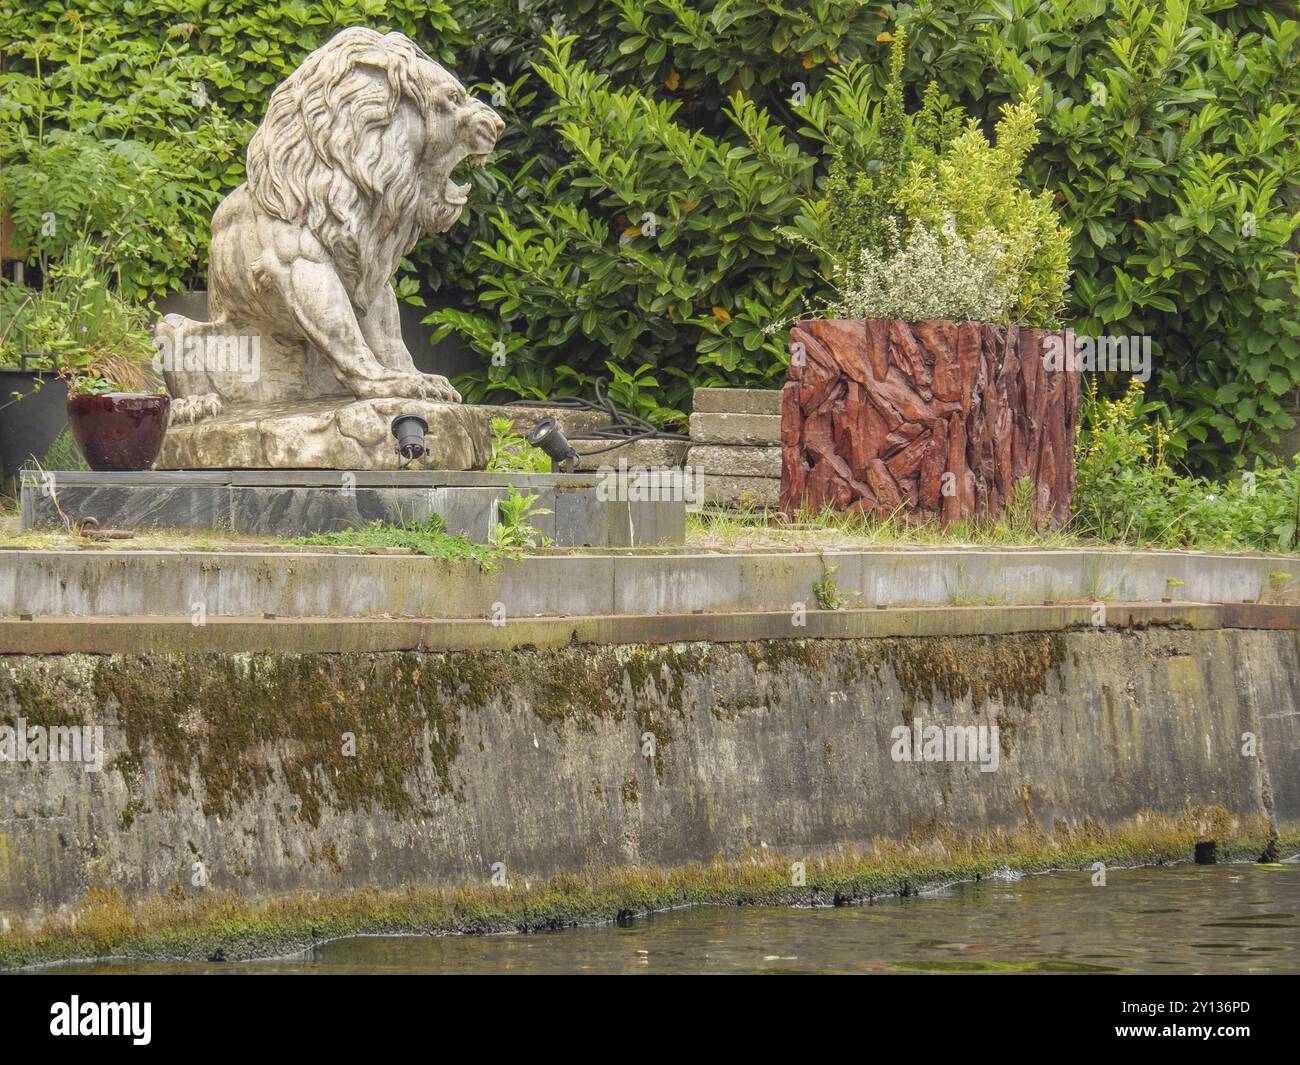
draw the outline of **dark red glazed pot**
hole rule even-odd
[[[77,445],[91,468],[97,471],[132,471],[148,469],[157,457],[166,431],[171,399],[166,395],[130,393],[75,394],[68,399],[68,421]]]

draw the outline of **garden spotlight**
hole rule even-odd
[[[560,430],[557,420],[553,417],[547,417],[538,422],[528,434],[526,439],[530,445],[539,448],[551,458],[553,464],[564,464],[567,471],[572,472],[574,462],[580,457]]]
[[[407,464],[425,455],[427,451],[424,441],[428,428],[427,421],[418,415],[402,414],[393,419],[390,430],[397,441],[396,452]]]

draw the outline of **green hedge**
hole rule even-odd
[[[356,22],[406,31],[495,104],[510,124],[490,167],[475,173],[473,206],[453,232],[421,243],[400,289],[405,297],[436,302],[435,324],[466,335],[484,356],[483,369],[457,382],[468,398],[586,392],[595,374],[614,375],[619,397],[660,422],[686,411],[694,384],[775,385],[784,370],[781,320],[827,295],[815,253],[786,235],[814,227],[831,145],[851,145],[875,119],[892,32],[908,31],[906,78],[913,107],[930,80],[988,126],[1001,106],[1035,87],[1044,113],[1043,138],[1025,169],[1028,185],[1051,190],[1073,235],[1071,318],[1079,333],[1153,336],[1157,374],[1147,393],[1172,420],[1169,457],[1208,473],[1247,463],[1293,424],[1284,407],[1300,385],[1295,185],[1300,184],[1300,30],[1294,4],[1216,0],[961,0],[945,4],[807,0],[799,5],[746,0],[453,0],[442,2],[227,3],[60,0],[22,11],[0,2],[0,32],[13,39],[55,35],[54,61],[66,61],[74,37],[63,13],[73,8],[95,28],[79,45],[107,58],[91,86],[98,98],[149,107],[148,57],[175,55],[180,86],[199,76],[243,143],[274,85],[333,30]],[[149,280],[180,284],[201,275],[206,205],[241,179],[239,153],[202,171],[206,185],[187,219],[188,238]],[[30,71],[30,47],[18,47],[3,78]],[[829,67],[851,71],[832,92]],[[1103,391],[1122,392],[1126,381],[1104,381]]]
[[[1152,335],[1157,377],[1153,394],[1173,421],[1170,456],[1210,473],[1243,464],[1294,423],[1284,408],[1300,382],[1295,186],[1300,174],[1300,27],[1285,4],[1236,5],[1218,0],[1026,2],[864,5],[816,2],[795,13],[775,4],[625,0],[615,4],[533,4],[531,24],[513,24],[515,62],[531,46],[543,91],[515,115],[514,149],[500,160],[493,234],[473,248],[478,313],[437,316],[471,336],[481,351],[506,350],[505,360],[461,384],[476,397],[496,386],[527,393],[579,387],[571,369],[598,370],[610,355],[628,372],[645,363],[659,380],[657,403],[680,410],[692,384],[773,384],[785,361],[781,334],[766,329],[821,292],[813,253],[777,239],[778,231],[813,227],[830,144],[851,147],[873,121],[885,74],[888,37],[902,25],[911,43],[906,70],[916,99],[929,80],[988,124],[1003,105],[1036,88],[1044,115],[1043,139],[1026,168],[1027,184],[1052,190],[1073,235],[1071,322],[1082,335]],[[530,43],[548,22],[556,14],[574,40]],[[646,210],[657,212],[656,237],[637,233]],[[850,79],[825,77],[827,66],[847,67],[862,58]],[[540,115],[542,131],[523,129],[527,115]]]
[[[327,2],[250,3],[237,0],[46,0],[36,5],[17,0],[0,0],[0,39],[6,40],[6,62],[0,79],[0,157],[5,160],[6,179],[0,197],[16,221],[18,244],[36,253],[60,254],[82,230],[118,233],[117,253],[128,267],[126,285],[132,294],[149,295],[204,285],[210,216],[219,200],[244,179],[244,150],[273,90],[311,50],[348,25],[363,24],[402,31],[427,42],[435,55],[449,63],[464,40],[445,0],[331,0]],[[133,179],[147,189],[143,199],[122,186]],[[77,135],[59,144],[61,128]]]

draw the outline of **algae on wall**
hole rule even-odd
[[[116,707],[127,745],[121,766],[139,765],[152,754],[176,792],[187,794],[192,776],[201,785],[204,814],[226,815],[270,784],[275,770],[252,754],[265,746],[283,751],[279,769],[306,822],[317,825],[323,803],[354,812],[373,804],[398,816],[412,811],[417,801],[409,784],[428,752],[441,792],[452,791],[451,768],[460,750],[462,714],[484,711],[493,700],[522,704],[549,726],[569,722],[589,733],[597,720],[634,718],[640,735],[655,736],[654,770],[660,778],[677,723],[702,702],[719,702],[716,693],[689,685],[739,653],[757,674],[780,675],[786,668],[812,673],[838,686],[860,684],[866,672],[889,669],[905,698],[901,717],[909,726],[916,703],[991,700],[1028,709],[1064,658],[1060,634],[1019,634],[1011,636],[837,641],[801,640],[602,648],[570,647],[544,652],[538,650],[279,655],[249,653],[117,656],[94,660],[88,685],[95,705]],[[55,722],[69,704],[46,684],[24,675],[14,681],[12,703],[29,722]],[[766,685],[760,703],[773,710],[774,691]]]
[[[132,900],[213,890],[258,896],[303,890],[347,891],[420,882],[479,883],[497,862],[523,876],[545,876],[610,864],[671,866],[768,847],[812,851],[929,830],[962,833],[1028,826],[1037,831],[1148,812],[1172,815],[1213,800],[1233,818],[1300,818],[1299,768],[1297,641],[1288,633],[1112,631],[965,637],[781,641],[453,652],[8,657],[0,670],[0,714],[33,722],[101,721],[112,755],[101,783],[72,768],[26,766],[0,776],[0,803],[30,811],[36,828],[6,835],[15,898],[52,912],[74,905],[91,888],[122,891]],[[966,764],[894,764],[889,755],[890,729],[917,719],[998,725],[1004,755],[996,774]],[[1248,761],[1236,753],[1243,731],[1260,734],[1264,756]],[[192,883],[191,864],[204,864],[205,888]]]
[[[293,953],[333,938],[352,935],[530,932],[612,922],[666,908],[696,905],[847,905],[888,895],[910,896],[930,887],[1007,871],[1082,870],[1091,878],[1097,861],[1111,868],[1184,861],[1208,829],[1220,843],[1220,860],[1251,860],[1279,842],[1290,854],[1300,847],[1300,832],[1278,841],[1262,817],[1239,821],[1220,807],[1199,807],[1175,817],[1145,813],[1115,825],[1098,823],[972,835],[928,827],[901,841],[878,842],[870,848],[842,847],[820,854],[798,853],[804,883],[791,883],[792,855],[764,848],[725,862],[696,863],[671,869],[649,865],[590,868],[504,889],[488,885],[406,884],[401,890],[294,893],[265,899],[218,892],[192,898],[173,894],[133,905],[118,891],[91,890],[68,914],[55,917],[38,928],[0,936],[0,969],[69,958],[120,957],[234,961]]]

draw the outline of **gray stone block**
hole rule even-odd
[[[732,445],[698,445],[692,447],[687,458],[687,465],[706,475],[724,475],[746,477],[774,477],[779,479],[781,471],[781,452],[779,447]]]
[[[437,487],[430,490],[430,509],[443,518],[445,531],[481,543],[488,541],[498,523],[498,509],[501,501],[507,498],[507,489],[498,488]],[[533,517],[533,523],[543,535],[552,535],[545,526],[554,519],[547,514]],[[537,506],[545,506],[540,493]]]
[[[604,468],[640,468],[677,467],[683,465],[691,444],[690,440],[647,439],[581,458],[576,465],[578,470],[593,471]],[[573,446],[581,454],[607,446],[615,441],[593,438],[580,438],[569,438]]]
[[[520,404],[500,405],[483,404],[479,405],[467,405],[467,409],[482,420],[486,431],[490,434],[491,420],[498,418],[507,418],[511,420],[517,433],[524,436],[540,421],[550,416],[556,419],[565,435],[570,437],[592,432],[608,425],[611,420],[607,412],[545,405],[533,406]]]
[[[780,415],[712,413],[693,413],[690,418],[690,435],[693,444],[734,444],[775,446],[780,444],[780,426],[781,420]]]
[[[556,493],[553,522],[555,545],[559,547],[594,546],[598,543],[609,543],[609,531],[612,524],[619,524],[613,511],[618,509],[617,505],[599,500],[594,493],[561,491]]]
[[[722,413],[780,415],[782,390],[778,387],[770,389],[696,388],[693,397],[693,411],[697,413]]]
[[[30,486],[22,487],[23,525],[28,529],[62,528],[59,506],[75,527],[88,518],[94,518],[102,529],[207,529],[217,531],[231,531],[229,487],[221,484],[183,484],[165,483],[147,487],[136,484],[67,485],[57,481],[58,508],[50,495]]]
[[[686,506],[682,503],[670,503],[659,501],[643,501],[628,503],[629,536],[626,546],[648,546],[664,544],[681,544],[685,538],[685,522]]]
[[[246,486],[228,488],[230,531],[252,535],[289,538],[356,529],[377,521],[395,524],[421,523],[434,512],[431,489],[410,490],[388,488],[260,487]]]
[[[765,507],[774,509],[779,506],[780,479],[776,478],[704,474],[703,479],[704,503],[709,504],[749,508]]]

